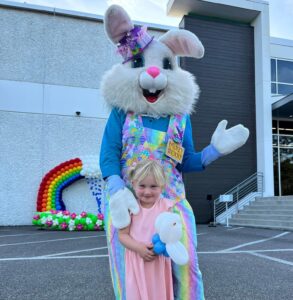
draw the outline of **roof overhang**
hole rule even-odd
[[[284,118],[292,118],[293,116],[293,93],[286,96],[272,104],[272,113],[273,117]]]
[[[233,1],[233,5],[231,0],[169,0],[167,4],[167,14],[171,16],[181,17],[192,13],[205,16],[220,18],[250,24],[258,15],[268,3],[267,1],[259,0],[241,0]]]

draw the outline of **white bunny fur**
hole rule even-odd
[[[157,115],[189,114],[193,111],[195,102],[199,95],[199,88],[195,81],[194,76],[190,73],[181,69],[178,65],[174,55],[168,47],[158,41],[153,41],[144,52],[145,67],[141,68],[131,68],[131,61],[124,64],[116,64],[104,75],[101,86],[103,96],[107,103],[112,107],[117,107],[126,112],[133,111],[139,114],[144,113],[144,114]],[[142,93],[142,89],[139,84],[139,77],[142,72],[146,70],[150,66],[156,66],[160,68],[161,73],[167,77],[167,85],[158,100],[154,103],[148,103]],[[169,57],[173,66],[173,70],[164,70],[162,66],[164,57]]]
[[[201,58],[204,53],[204,49],[198,38],[191,32],[184,30],[171,30],[162,36],[157,40],[153,40],[143,52],[145,66],[138,68],[132,68],[132,61],[122,64],[115,64],[104,76],[101,83],[101,88],[103,96],[109,106],[118,108],[126,112],[132,111],[138,114],[147,114],[157,116],[180,114],[191,114],[193,110],[200,91],[198,86],[195,81],[195,77],[190,73],[181,69],[178,65],[176,56],[187,56]],[[126,12],[120,6],[114,5],[108,9],[105,18],[105,22],[106,32],[110,40],[115,44],[118,42],[117,36],[121,37],[121,30],[124,32],[133,28],[133,25]],[[160,69],[160,73],[166,82],[156,103],[149,103],[143,95],[142,89],[143,75],[150,66],[155,66]],[[163,58],[169,58],[171,62],[173,69],[171,70],[163,68]],[[123,26],[122,29],[117,26],[117,18]]]

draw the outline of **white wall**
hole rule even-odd
[[[293,41],[279,38],[271,38],[270,41],[270,49],[271,57],[276,58],[288,60],[293,60]]]
[[[88,88],[84,88],[69,86],[52,85],[35,83],[6,80],[0,80],[0,110],[13,112],[36,113],[69,116],[76,116],[76,112],[79,111],[81,117],[89,117],[107,119],[109,114],[109,110],[102,97],[99,89]]]
[[[270,86],[271,82],[270,69],[270,47],[269,24],[269,6],[265,4],[260,6],[261,8],[261,12],[257,17],[252,24],[255,28],[254,32],[255,50],[255,76],[256,98],[256,129],[257,151],[257,171],[263,173],[264,177],[264,196],[274,196],[273,158],[272,147],[272,131],[271,126],[272,122],[271,101],[271,90]]]

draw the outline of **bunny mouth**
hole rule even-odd
[[[149,90],[145,89],[143,89],[143,95],[149,103],[155,103],[158,99],[162,90],[157,90],[154,92],[150,92]]]

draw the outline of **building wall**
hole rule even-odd
[[[1,30],[0,41],[0,141],[1,146],[0,159],[0,225],[29,225],[35,209],[36,198],[39,185],[43,176],[57,165],[67,160],[85,155],[99,155],[99,151],[103,132],[109,113],[99,91],[100,81],[105,71],[111,68],[113,64],[121,61],[114,48],[105,36],[102,20],[94,17],[86,18],[77,14],[60,15],[41,8],[29,10],[6,6],[0,8],[0,26]],[[97,209],[95,199],[91,196],[85,181],[81,180],[68,188],[63,193],[64,202],[68,209],[77,212],[84,210],[93,211]],[[161,30],[151,30],[152,35],[158,36],[162,34]],[[80,117],[76,116],[75,111],[81,111]]]
[[[203,173],[189,174],[184,177],[186,185],[187,197],[193,207],[198,222],[208,222],[212,216],[212,203],[206,199],[209,194],[214,198],[225,192],[256,172],[256,143],[255,124],[256,120],[255,109],[254,49],[254,28],[248,25],[205,17],[193,16],[185,16],[180,26],[195,33],[202,42],[205,48],[205,57],[200,60],[185,58],[181,59],[181,66],[194,74],[201,89],[201,95],[195,112],[191,117],[195,145],[197,150],[201,150],[210,143],[211,137],[219,121],[223,119],[228,120],[228,128],[241,123],[250,129],[250,138],[244,147],[210,165]]]
[[[18,10],[6,8],[0,10],[1,42],[1,56],[5,59],[1,62],[0,69],[0,79],[23,81],[71,86],[75,86],[91,88],[99,88],[99,82],[104,72],[114,63],[120,61],[110,44],[105,37],[103,27],[101,22],[53,15],[39,12]]]
[[[293,50],[292,52],[293,46],[293,41],[291,40],[282,39],[278,38],[271,38],[270,41],[270,53],[272,58],[276,58],[288,60],[293,60]]]
[[[271,38],[270,41],[270,52],[271,58],[276,59],[284,60],[293,61],[293,41],[291,40],[276,38]],[[271,98],[271,102],[272,104],[278,101],[285,96],[283,95],[273,94]],[[272,79],[272,82],[276,81]]]

